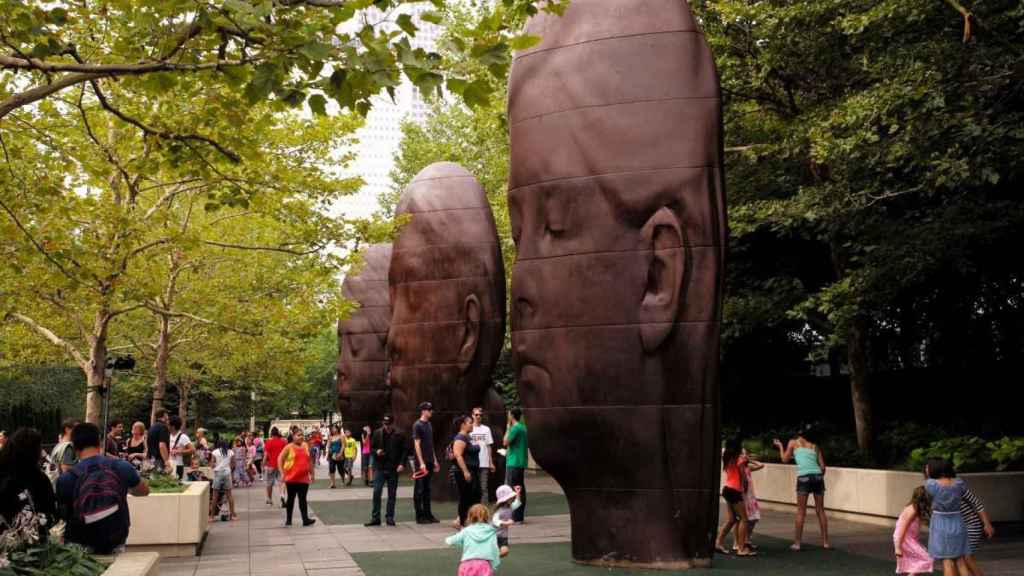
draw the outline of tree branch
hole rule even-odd
[[[303,251],[297,251],[282,247],[252,246],[218,242],[209,240],[201,240],[205,244],[225,248],[260,251],[264,251],[279,252],[299,256],[309,255],[320,251],[322,247],[315,247],[309,250]]]
[[[83,371],[87,371],[89,367],[89,362],[74,346],[45,327],[39,324],[32,319],[22,314],[15,312],[9,312],[4,316],[7,321],[13,320],[22,323],[53,344],[62,348],[77,362]]]
[[[0,207],[5,211],[34,247],[39,252],[60,271],[63,275],[76,284],[80,284],[81,280],[71,273],[44,248],[24,226],[13,211],[7,204],[0,200]],[[74,259],[70,259],[71,263],[77,267],[81,267]]]
[[[255,332],[226,325],[219,322],[200,317],[186,312],[176,312],[160,308],[151,304],[148,304],[144,306],[155,314],[175,318],[186,318],[207,325],[216,326],[229,331],[251,336],[261,336],[262,332]]]

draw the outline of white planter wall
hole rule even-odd
[[[173,494],[154,494],[144,497],[128,496],[131,519],[131,527],[127,544],[130,550],[152,550],[160,552],[161,556],[168,557],[196,555],[208,529],[208,521],[210,486],[208,482],[192,482],[183,493]]]

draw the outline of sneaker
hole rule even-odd
[[[388,526],[395,526],[396,524],[394,520],[392,519],[388,519],[387,518],[386,523]]]
[[[428,518],[420,518],[416,520],[417,525],[418,524],[432,524],[432,521]]]
[[[286,500],[283,496],[282,498],[281,496],[280,501],[281,508],[286,508],[287,504],[286,505]]]
[[[435,517],[431,515],[427,519],[429,523],[440,523],[441,521]]]
[[[363,524],[366,527],[370,527],[381,526],[381,522],[378,520],[374,521],[371,521]]]
[[[273,504],[272,500],[268,498],[266,501],[266,504],[269,506],[273,506]]]
[[[303,521],[303,526],[306,527],[310,526],[316,523],[316,519],[307,519]]]

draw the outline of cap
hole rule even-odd
[[[428,410],[432,411],[433,407],[432,403],[428,402],[424,402],[419,405],[419,411]]]
[[[383,422],[386,423],[391,423],[392,421],[392,417],[389,415],[387,415],[383,417]]]
[[[496,500],[497,504],[502,504],[515,498],[516,494],[513,488],[507,485],[502,485],[497,488],[496,493]]]

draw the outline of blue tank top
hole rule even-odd
[[[801,447],[794,448],[794,457],[798,472],[798,476],[815,475],[819,475],[823,473],[818,463],[818,458],[816,449]]]

